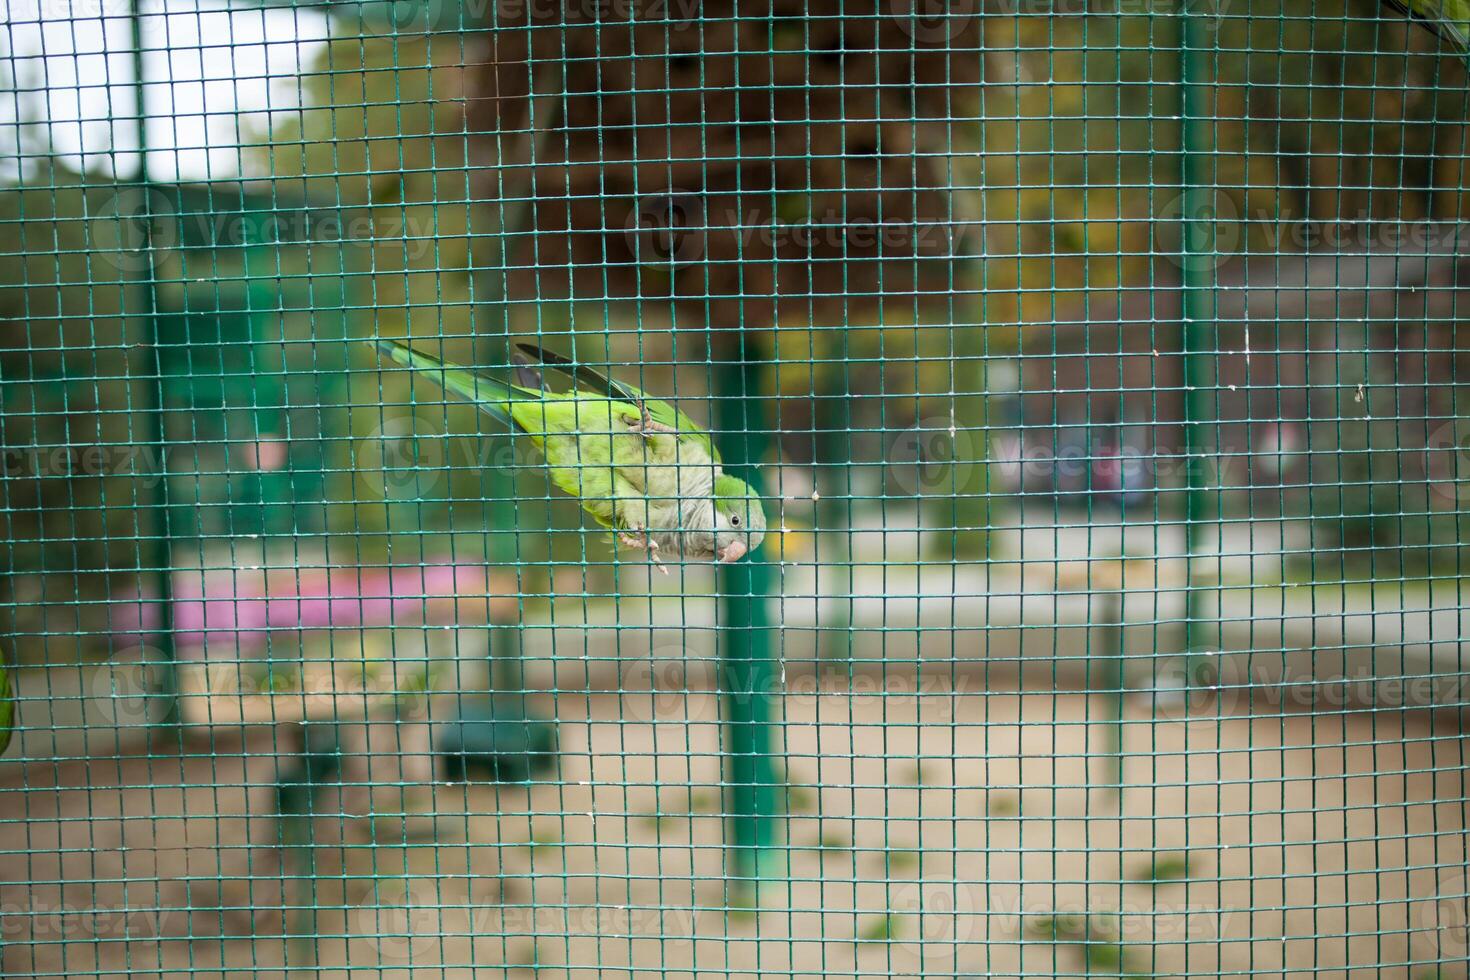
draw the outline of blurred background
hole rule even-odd
[[[164,973],[183,962],[266,968],[654,969],[676,939],[737,969],[761,959],[744,879],[782,881],[779,969],[909,975],[937,971],[1267,972],[1374,961],[1397,976],[1464,976],[1464,349],[1459,344],[1466,193],[1466,59],[1422,27],[1370,0],[1083,1],[541,4],[9,0],[0,45],[0,628],[23,719],[0,785],[0,821],[28,834],[6,888],[8,975],[52,975],[66,954],[106,972],[123,950]],[[442,357],[494,370],[515,341],[535,341],[676,401],[759,476],[773,528],[747,582],[686,565],[667,578],[613,548],[523,447],[474,410],[379,362],[372,337],[399,337]],[[206,801],[231,819],[174,854],[159,819],[128,821],[157,792],[181,815]],[[94,862],[117,841],[145,851],[142,898],[98,898],[130,870]],[[764,709],[742,708],[728,644],[747,627]],[[491,779],[442,788],[484,735]],[[616,861],[598,864],[593,810],[617,819]],[[1348,774],[1378,778],[1356,817]],[[645,881],[641,847],[669,865]],[[183,747],[148,740],[178,722]],[[723,863],[734,840],[759,860]],[[156,913],[140,947],[132,915]],[[1125,854],[1128,821],[1151,829]],[[77,913],[104,931],[75,940]]]
[[[379,404],[406,400],[407,377],[382,375],[358,336],[443,337],[446,356],[489,363],[503,328],[604,363],[630,362],[651,390],[674,391],[671,367],[741,321],[771,373],[772,464],[800,490],[838,464],[856,526],[918,529],[921,497],[943,498],[928,521],[972,558],[986,553],[985,529],[1088,521],[1071,510],[1164,521],[1183,510],[1184,447],[1181,234],[1209,234],[1203,265],[1218,326],[1208,340],[1203,416],[1218,473],[1217,513],[1307,521],[1319,561],[1286,561],[1287,579],[1359,578],[1374,558],[1413,578],[1458,559],[1455,494],[1438,494],[1458,406],[1456,326],[1464,66],[1431,53],[1433,35],[1344,6],[1210,11],[1211,85],[1206,212],[1185,215],[1177,19],[1124,9],[1059,17],[998,11],[944,21],[923,58],[892,43],[867,17],[803,18],[782,10],[698,30],[531,27],[539,44],[566,48],[568,96],[530,182],[497,157],[528,132],[524,105],[497,91],[493,42],[467,10],[441,5],[142,8],[139,66],[128,57],[129,17],[14,5],[6,52],[4,361],[8,567],[26,573],[26,616],[77,616],[75,600],[110,595],[138,566],[140,458],[155,351],[140,345],[138,278],[150,279],[170,457],[189,483],[169,502],[172,531],[221,549],[266,548],[282,533],[325,554],[338,534],[377,554],[400,532],[422,547],[451,549],[450,527],[482,550],[489,523],[473,411],[457,405],[422,409],[439,438],[409,445]],[[542,593],[564,559],[584,568],[576,507],[547,499],[514,549]],[[738,98],[709,75],[733,69],[751,31],[771,34],[760,84]],[[621,86],[579,79],[579,44],[622,44]],[[851,460],[821,456],[839,391]],[[133,69],[140,66],[149,171],[142,191]],[[792,525],[821,524],[807,490],[782,506]],[[708,397],[698,369],[683,372],[678,397]],[[914,486],[905,453],[935,460]],[[1279,25],[1311,25],[1311,36],[1274,40]],[[379,460],[425,472],[377,477]],[[520,228],[499,225],[534,193]],[[786,109],[774,94],[795,86],[802,104]],[[849,152],[820,153],[830,132]],[[707,126],[676,127],[692,110]],[[678,53],[702,37],[699,59]]]

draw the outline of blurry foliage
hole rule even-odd
[[[372,39],[348,38],[329,44],[314,73],[303,79],[306,110],[257,148],[258,163],[281,189],[294,189],[313,202],[336,201],[346,216],[346,264],[352,271],[346,302],[353,336],[432,337],[434,352],[457,362],[478,363],[476,306],[468,139],[463,118],[463,70],[454,63],[463,48],[455,38],[432,44],[421,38]],[[379,372],[380,361],[367,345],[349,349],[350,371],[344,395],[349,438],[340,450],[340,477],[330,489],[333,530],[358,533],[354,548],[386,553],[386,531],[415,536],[414,551],[424,546],[419,531],[484,527],[484,467],[508,462],[506,441],[454,436],[489,430],[472,407],[448,400],[438,389],[413,384],[404,371]]]
[[[1220,52],[1199,55],[1218,84],[1210,90],[1213,140],[1207,174],[1220,191],[1215,209],[1217,246],[1223,253],[1298,251],[1312,243],[1293,233],[1309,221],[1329,226],[1456,218],[1470,205],[1470,173],[1465,173],[1466,63],[1427,32],[1368,0],[1215,0],[1188,8],[1211,27]],[[1178,281],[1176,266],[1159,258],[1179,249],[1181,109],[1178,85],[1178,19],[1170,16],[1117,16],[1101,4],[1085,17],[986,17],[984,41],[987,83],[979,93],[984,149],[980,212],[986,221],[985,322],[996,326],[1079,318],[1089,290]],[[1143,4],[1163,14],[1173,6]],[[1003,342],[992,328],[991,350]]]
[[[457,546],[485,547],[484,466],[508,462],[504,440],[479,440],[480,416],[379,367],[370,350],[332,342],[344,332],[430,338],[433,351],[466,362],[492,359],[483,337],[499,327],[483,305],[500,270],[490,266],[477,171],[499,172],[467,120],[474,68],[487,56],[483,38],[348,37],[332,42],[300,84],[306,110],[249,149],[248,173],[270,178],[269,193],[334,213],[346,244],[254,249],[267,268],[245,269],[245,249],[169,250],[158,265],[160,303],[207,325],[226,284],[265,274],[246,361],[257,376],[242,416],[221,413],[201,431],[198,402],[179,401],[171,430],[191,474],[183,508],[246,492],[233,479],[262,436],[289,440],[286,474],[315,470],[316,478],[253,491],[260,509],[296,499],[291,531],[342,531],[340,561],[386,552],[388,526],[412,536],[412,557],[447,543],[416,532],[454,527]],[[1083,16],[987,14],[980,23],[984,85],[952,91],[941,119],[955,220],[967,224],[974,263],[956,265],[931,306],[897,302],[838,331],[795,312],[782,316],[764,347],[775,356],[782,459],[815,459],[812,394],[832,381],[804,360],[846,357],[855,458],[881,461],[890,435],[951,411],[978,425],[983,390],[977,357],[1019,351],[1023,334],[1084,313],[1090,292],[1132,283],[1173,287],[1178,272],[1155,255],[1177,248],[1179,159],[1176,17],[1099,5]],[[140,450],[153,354],[142,348],[124,197],[131,191],[32,154],[21,185],[0,192],[0,452],[4,453],[0,563],[15,594],[0,597],[0,608],[12,611],[111,591],[115,574],[136,568],[153,491]],[[1219,83],[1212,91],[1217,237],[1224,252],[1294,251],[1308,246],[1281,229],[1457,217],[1466,209],[1466,67],[1425,32],[1394,18],[1375,23],[1377,0],[1245,0],[1213,20],[1220,53],[1204,55]],[[673,332],[667,302],[643,301],[638,308],[522,302],[510,309],[509,327],[585,357],[650,365],[621,371],[642,386],[691,400],[690,413],[706,421],[707,371],[698,333]],[[1426,522],[1392,520],[1415,501],[1385,499],[1373,479],[1314,493],[1312,507],[1330,507],[1346,541],[1362,536],[1388,548]],[[552,494],[535,471],[521,477],[516,516],[528,549],[553,526],[548,554],[575,561],[589,555],[577,506]],[[1364,424],[1313,438],[1354,440],[1339,478],[1347,480],[1394,437]],[[806,202],[776,194],[772,220],[802,221]],[[855,470],[855,494],[874,492],[880,466]],[[391,452],[399,468],[384,489],[382,460]]]
[[[0,238],[0,571],[28,572],[24,579],[0,575],[0,634],[18,632],[43,601],[56,602],[77,594],[99,594],[114,585],[113,576],[136,568],[138,534],[147,532],[145,507],[151,499],[150,461],[136,409],[145,403],[145,352],[133,346],[140,340],[140,320],[124,315],[135,308],[124,269],[99,252],[99,241],[118,242],[117,189],[90,185],[60,165],[48,162],[38,168],[29,188],[0,192],[0,219],[6,231]],[[76,622],[76,610],[66,610],[68,620]]]

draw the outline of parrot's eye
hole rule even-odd
[[[741,525],[741,521],[738,515],[731,515],[729,519],[732,527],[738,527]]]

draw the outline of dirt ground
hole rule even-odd
[[[282,976],[316,967],[324,977],[544,976],[549,977],[1195,975],[1457,977],[1466,976],[1466,740],[1444,719],[1384,712],[1217,717],[1213,703],[1166,715],[1151,701],[1128,701],[1116,728],[1114,701],[1090,696],[962,690],[942,685],[850,685],[846,678],[782,697],[789,814],[759,914],[723,879],[718,702],[710,693],[562,693],[536,702],[561,720],[561,771],[533,787],[436,783],[422,724],[365,724],[353,733],[342,784],[319,798],[311,848],[280,848],[274,784],[285,728],[128,754],[28,766],[23,779],[0,786],[4,976]],[[1112,741],[1120,731],[1124,753],[1120,802]]]

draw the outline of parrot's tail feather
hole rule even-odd
[[[380,337],[375,342],[384,353],[398,363],[413,369],[449,392],[474,403],[486,414],[511,428],[519,428],[509,410],[511,402],[536,397],[534,394],[497,380],[476,375],[462,366],[447,362],[415,350],[400,342]]]

